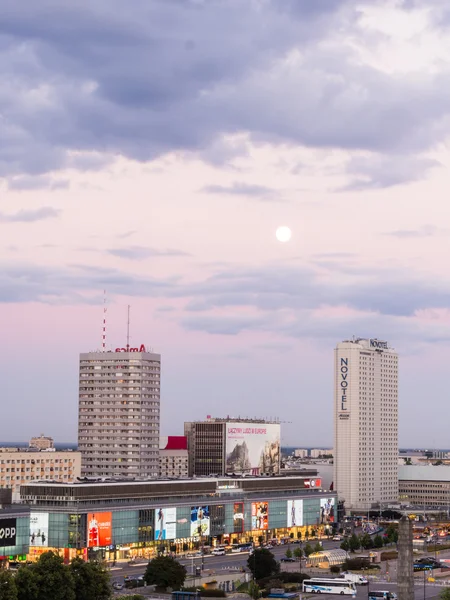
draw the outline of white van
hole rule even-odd
[[[350,581],[356,584],[357,585],[368,585],[368,579],[361,575],[349,572],[348,572],[341,575],[345,580]]]
[[[368,596],[368,600],[376,600],[380,598],[383,600],[397,600],[397,594],[393,592],[389,591],[384,591],[379,590],[375,591],[370,591]]]

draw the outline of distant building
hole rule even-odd
[[[18,501],[19,497],[20,486],[36,480],[48,480],[60,482],[71,482],[81,475],[81,453],[73,451],[56,451],[14,448],[0,448],[0,488],[11,488],[13,496],[13,501]]]
[[[295,449],[294,452],[294,456],[298,458],[307,458],[308,456],[308,450],[306,449]]]
[[[328,456],[326,457],[332,456],[334,450],[330,449],[311,449],[310,453],[310,457],[313,458],[320,458],[324,456]]]
[[[80,354],[79,390],[78,450],[82,452],[82,475],[95,478],[120,477],[140,477],[144,478],[157,477],[159,473],[160,390],[161,355],[151,352],[147,352],[145,346],[118,348],[113,352],[94,352]]]
[[[187,440],[186,436],[169,436],[160,438],[159,455],[159,477],[173,477],[184,478],[188,477],[188,457]]]
[[[335,383],[334,416],[335,441],[334,446],[334,487],[347,509],[367,510],[381,503],[398,501],[398,355],[386,342],[375,339],[359,339],[347,340],[338,344],[335,350],[335,360],[334,375]]]
[[[398,467],[399,477],[399,499],[401,503],[422,508],[425,506],[430,507],[445,507],[450,511],[450,467],[442,465],[437,466],[427,465],[406,465]]]
[[[29,443],[29,448],[35,448],[41,450],[45,450],[49,449],[54,448],[54,441],[52,437],[48,437],[42,434],[38,437],[32,437]]]
[[[280,424],[275,422],[267,422],[263,420],[237,419],[221,419],[208,417],[206,421],[185,423],[185,434],[188,441],[189,463],[189,476],[205,476],[212,475],[221,476],[225,474],[272,475],[280,474]]]

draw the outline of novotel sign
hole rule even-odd
[[[348,411],[347,404],[348,380],[349,371],[348,364],[348,358],[340,358],[340,385],[339,389],[340,403],[340,411]]]
[[[146,352],[146,349],[144,344],[142,344],[138,347],[130,347],[128,344],[126,347],[122,348],[117,348],[116,347],[115,352]]]
[[[388,342],[375,339],[370,339],[370,348],[387,350],[388,348]]]

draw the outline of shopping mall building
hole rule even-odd
[[[0,560],[34,560],[43,552],[50,550],[57,552],[68,561],[75,556],[116,560],[137,556],[150,558],[158,552],[181,552],[200,547],[212,547],[220,544],[259,543],[274,538],[292,537],[305,539],[312,529],[331,532],[333,523],[337,520],[337,500],[334,492],[321,489],[321,480],[308,477],[292,476],[231,477],[176,480],[79,482],[74,484],[42,482],[30,483],[21,487],[21,504],[12,504],[0,509]]]

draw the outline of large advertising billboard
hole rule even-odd
[[[268,502],[258,502],[256,503],[252,503],[252,530],[268,530],[268,519],[269,513],[268,506]]]
[[[177,511],[176,507],[167,507],[163,508],[155,509],[155,540],[171,540],[176,538],[176,529]]]
[[[303,526],[303,500],[299,499],[294,500],[289,500],[287,503],[287,528]]]
[[[244,504],[240,502],[238,503],[234,503],[233,518],[233,525],[234,523],[233,532],[236,533],[242,533],[244,530]]]
[[[280,473],[280,425],[278,424],[226,423],[226,473],[248,473],[254,475],[265,473],[276,474]]]
[[[99,547],[111,545],[112,529],[112,512],[100,512],[98,513],[88,513],[87,517],[88,519],[88,547]]]
[[[321,524],[334,523],[335,521],[335,498],[322,498],[320,501],[320,520]]]
[[[11,518],[9,519],[0,519],[0,547],[4,548],[5,547],[16,546],[16,533],[17,529],[16,524],[16,518]]]
[[[48,547],[49,513],[38,513],[30,512],[30,529],[29,533],[30,537],[30,546],[44,547]]]
[[[201,506],[199,507],[191,507],[191,526],[190,531],[191,537],[198,538],[202,536],[210,536],[210,523],[209,506]]]

